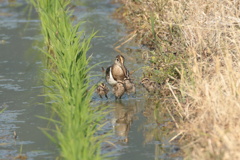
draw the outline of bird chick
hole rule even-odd
[[[96,92],[100,97],[101,99],[103,95],[104,96],[108,99],[107,92],[108,94],[109,90],[107,86],[103,83],[100,83],[97,88],[96,91]]]
[[[125,91],[124,83],[121,81],[117,81],[117,83],[118,84],[114,85],[113,89],[113,93],[114,93],[116,99],[121,99],[121,98]]]
[[[135,85],[130,78],[124,78],[124,86],[127,94],[129,95],[131,93],[136,93],[136,89]]]
[[[150,93],[156,93],[160,88],[160,86],[157,82],[153,81],[152,81],[148,78],[143,78],[141,82],[141,84],[142,84],[145,89],[146,87],[146,90]]]

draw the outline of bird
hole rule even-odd
[[[118,80],[123,81],[125,77],[126,78],[129,78],[129,72],[125,66],[124,64],[125,60],[124,56],[120,55],[117,55],[116,57],[113,65],[108,67],[106,70],[106,77],[105,77],[107,82],[111,85],[113,86],[116,85]]]
[[[118,80],[116,85],[113,86],[113,92],[115,96],[115,99],[121,99],[121,98],[125,91],[124,82],[119,80]]]
[[[135,85],[130,78],[124,78],[124,86],[127,94],[129,95],[131,93],[136,93],[136,89]]]
[[[160,88],[160,86],[157,82],[153,81],[152,81],[148,78],[143,78],[141,82],[141,84],[142,84],[145,89],[146,87],[146,90],[150,93],[156,93]]]
[[[103,95],[108,99],[107,92],[108,94],[109,90],[107,86],[103,83],[100,83],[97,87],[96,92],[100,97],[101,99]]]

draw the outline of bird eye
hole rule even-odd
[[[120,59],[116,58],[117,61],[120,61],[118,60]]]

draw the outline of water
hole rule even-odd
[[[29,12],[29,7],[24,0],[18,0],[10,3],[6,0],[0,1],[0,108],[7,108],[0,116],[0,159],[12,159],[21,153],[26,155],[30,159],[54,159],[58,155],[57,148],[38,128],[47,128],[49,123],[35,116],[43,116],[48,117],[49,112],[40,104],[45,101],[39,95],[43,94],[41,80],[42,63],[40,54],[36,47],[42,41],[39,29],[40,23],[35,12]],[[157,124],[153,113],[153,104],[145,99],[143,94],[147,92],[138,85],[141,75],[141,68],[144,64],[140,61],[141,55],[134,52],[128,52],[125,48],[138,48],[140,47],[129,43],[119,49],[126,58],[126,66],[131,71],[136,70],[132,76],[135,80],[137,88],[137,94],[133,96],[124,95],[122,101],[115,101],[113,94],[109,93],[109,100],[99,98],[95,93],[93,99],[94,103],[107,104],[112,111],[106,118],[108,122],[103,128],[107,131],[111,131],[114,133],[109,142],[103,143],[103,153],[114,151],[113,156],[120,160],[133,159],[139,160],[152,159],[181,159],[181,157],[173,155],[179,150],[176,144],[167,142],[173,136],[165,127],[171,120],[167,115],[163,115],[161,123]],[[93,84],[101,82],[105,82],[101,67],[105,68],[112,64],[115,58],[119,53],[115,50],[116,44],[123,36],[126,36],[124,25],[111,18],[111,14],[119,5],[110,3],[110,0],[85,0],[79,5],[77,1],[73,7],[74,11],[74,16],[76,21],[83,20],[87,22],[81,27],[89,34],[93,29],[97,31],[99,37],[94,39],[89,54],[92,58],[90,64],[91,65],[105,61],[99,66],[94,68],[91,72],[92,75],[101,75],[93,78]],[[14,130],[17,134],[17,138],[14,137]]]
[[[116,4],[111,4],[109,0],[94,0],[90,2],[86,0],[85,13],[81,14],[77,8],[74,13],[78,20],[84,20],[87,22],[84,29],[90,32],[94,29],[99,31],[97,35],[101,37],[93,39],[93,46],[90,51],[92,58],[90,65],[107,61],[94,68],[91,74],[94,75],[102,75],[97,78],[92,79],[94,84],[101,82],[106,83],[103,73],[101,73],[101,67],[106,68],[112,64],[116,56],[120,53],[125,56],[126,62],[125,64],[130,71],[137,71],[131,76],[134,78],[137,89],[137,94],[134,96],[130,96],[124,95],[121,101],[115,101],[113,93],[108,94],[109,99],[101,99],[95,93],[93,100],[110,106],[110,108],[114,110],[107,118],[109,123],[104,127],[108,131],[113,131],[114,135],[111,141],[114,145],[103,145],[103,152],[115,151],[114,155],[120,160],[125,160],[129,159],[134,160],[159,159],[183,159],[177,154],[180,148],[174,144],[168,142],[174,135],[167,131],[164,125],[171,121],[169,116],[165,115],[164,116],[161,124],[157,125],[156,121],[153,117],[154,113],[153,112],[154,105],[151,101],[146,101],[144,94],[146,92],[139,84],[142,73],[141,67],[143,67],[143,63],[141,60],[141,54],[134,52],[129,52],[127,48],[134,49],[140,49],[142,48],[133,43],[128,43],[120,48],[119,53],[115,48],[124,41],[120,42],[118,41],[126,35],[124,25],[113,19],[111,17],[112,12],[118,7]]]
[[[20,0],[9,4],[8,1],[0,1],[0,79],[0,109],[6,108],[5,109],[4,113],[0,114],[0,159],[12,159],[21,153],[26,155],[30,159],[52,159],[53,152],[55,152],[56,148],[49,140],[38,128],[47,128],[47,121],[41,119],[35,116],[47,116],[45,109],[40,103],[44,102],[42,98],[38,96],[43,93],[41,92],[43,87],[40,80],[40,69],[42,65],[39,53],[35,48],[36,44],[40,42],[39,27],[40,24],[36,14],[31,14],[31,17],[28,17],[29,6],[23,1]],[[14,130],[17,134],[16,140],[13,135]]]

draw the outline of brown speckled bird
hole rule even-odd
[[[109,90],[107,86],[103,83],[100,83],[97,88],[96,91],[96,92],[100,97],[101,99],[103,95],[104,96],[108,99],[107,92],[108,94]]]
[[[118,84],[114,85],[113,89],[113,93],[114,93],[116,99],[121,99],[121,98],[125,91],[124,83],[121,81],[117,81],[117,83]]]
[[[114,64],[106,69],[106,79],[109,84],[113,86],[116,85],[118,80],[123,81],[125,77],[126,78],[129,78],[129,73],[127,69],[124,64],[125,58],[121,55],[117,55]]]
[[[127,94],[129,95],[131,93],[136,93],[136,89],[135,85],[130,78],[124,78],[124,86]]]
[[[159,89],[160,91],[160,85],[156,82],[152,81],[148,78],[143,78],[141,82],[141,84],[142,84],[145,89],[146,87],[146,90],[150,93],[156,93]]]

